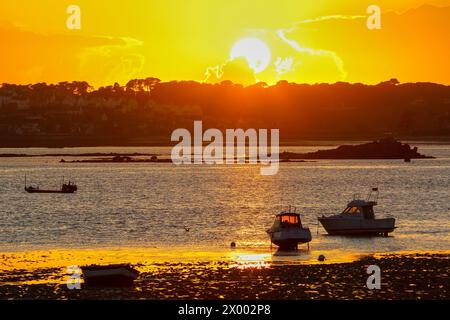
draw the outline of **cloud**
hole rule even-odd
[[[203,82],[212,83],[219,83],[226,80],[245,85],[253,84],[257,81],[254,70],[250,67],[246,59],[242,57],[240,57],[233,60],[227,60],[224,64],[207,68],[206,73],[206,78]]]
[[[298,21],[280,29],[248,30],[246,36],[258,37],[270,46],[272,59],[269,67],[257,75],[257,81],[263,81],[272,84],[280,80],[301,83],[334,82],[338,81],[361,82],[372,84],[396,77],[403,82],[429,81],[446,84],[450,83],[449,72],[450,68],[448,32],[450,25],[450,6],[439,7],[428,5],[424,5],[401,12],[382,12],[380,30],[368,30],[367,25],[367,15],[329,15]],[[220,78],[221,72],[215,74]]]
[[[118,44],[112,44],[87,48],[83,50],[80,56],[80,60],[79,69],[81,77],[87,78],[92,75],[92,70],[96,70],[99,76],[96,81],[103,83],[112,83],[120,80],[117,79],[131,79],[139,77],[139,75],[143,68],[145,63],[145,57],[141,54],[137,53],[136,49],[143,46],[143,43],[134,39],[128,38],[121,38],[122,43]]]
[[[322,16],[310,19],[306,19],[301,21],[294,24],[294,26],[298,26],[302,24],[306,24],[311,23],[320,22],[332,20],[347,20],[364,19],[368,17],[365,15],[330,15],[328,16]]]
[[[256,75],[247,65],[244,69],[243,61],[239,63],[239,67],[230,65],[234,61],[227,61],[221,65],[208,67],[206,71],[206,77],[205,82],[220,82],[226,80],[230,80],[244,84],[250,84],[261,81],[271,84],[273,84],[281,80],[302,83],[334,82],[346,80],[347,76],[344,61],[335,51],[302,44],[300,40],[295,39],[300,28],[308,28],[311,24],[337,20],[353,20],[360,19],[366,16],[354,16],[335,15],[331,16],[325,16],[301,21],[293,24],[286,28],[275,30],[250,30],[253,36],[265,41],[268,43],[271,51],[272,60],[267,69],[261,72]],[[236,71],[236,68],[242,72],[245,68],[245,75]],[[230,70],[225,73],[223,69],[228,67]]]
[[[282,57],[277,57],[277,58],[274,64],[275,64],[276,73],[280,76],[282,76],[292,71],[293,70],[294,62],[294,58],[292,57],[280,58]]]
[[[288,59],[284,58],[284,61],[289,61],[290,68],[287,71],[286,68],[280,70],[279,66],[276,65],[278,75],[285,77],[291,72],[291,77],[296,77],[292,73],[296,73],[299,79],[300,80],[312,82],[332,82],[345,80],[347,74],[345,70],[343,61],[335,52],[328,50],[318,49],[307,47],[303,47],[297,40],[289,39],[286,33],[289,31],[281,29],[277,31],[278,37],[287,45],[296,51],[296,54]],[[289,79],[283,78],[283,80],[291,80]]]
[[[84,36],[78,33],[70,34],[48,34],[33,32],[4,21],[0,23],[0,37],[6,45],[0,51],[0,82],[24,83],[69,81],[74,80],[85,80],[94,85],[101,85],[112,82],[123,82],[135,76],[142,70],[145,60],[141,52],[143,44],[136,40],[128,38],[113,38],[97,36]]]
[[[232,61],[228,60],[225,63],[207,68],[205,82],[212,83],[217,83],[226,80],[230,80],[236,83],[247,85],[262,81],[270,84],[274,84],[280,80],[286,80],[292,82],[306,83],[327,82],[335,82],[345,80],[347,74],[344,67],[344,62],[336,53],[332,51],[301,46],[298,41],[288,37],[288,30],[281,29],[276,31],[272,31],[271,37],[267,37],[270,41],[270,46],[272,55],[272,59],[267,69],[257,74],[251,69],[248,63],[245,59],[236,59]]]
[[[339,15],[319,17],[294,23],[289,29],[283,29],[280,35],[288,43],[299,52],[309,52],[304,48],[314,48],[314,51],[310,51],[310,55],[319,55],[323,52],[322,58],[327,57],[334,62],[344,80],[351,82],[378,83],[394,77],[407,82],[428,81],[448,84],[450,80],[447,71],[450,67],[450,61],[447,56],[450,51],[450,43],[448,39],[448,31],[450,27],[450,6],[440,7],[424,5],[401,13],[391,12],[381,12],[381,30],[369,30],[366,25],[366,16],[351,16]]]

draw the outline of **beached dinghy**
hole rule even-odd
[[[134,285],[134,280],[136,280],[140,273],[128,264],[118,264],[114,265],[101,266],[97,265],[87,266],[81,267],[83,274],[84,279],[84,283],[88,286],[106,286],[110,287],[123,286],[130,286]]]
[[[296,212],[296,208],[292,211],[290,206],[288,211],[282,211],[281,213],[277,214],[274,223],[271,228],[266,231],[269,235],[272,243],[273,243],[283,250],[297,250],[299,244],[311,242],[312,238],[310,230],[302,226],[300,214]]]
[[[388,236],[388,233],[393,232],[395,228],[395,218],[388,218],[376,219],[375,216],[373,207],[377,205],[377,202],[379,193],[378,188],[373,188],[369,193],[366,200],[359,199],[355,194],[353,201],[349,202],[346,209],[342,213],[328,217],[323,216],[318,219],[329,235],[351,235],[372,236],[376,236],[380,235],[384,236]]]

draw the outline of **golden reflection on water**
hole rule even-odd
[[[231,251],[229,255],[230,261],[229,267],[234,268],[242,269],[261,268],[266,268],[271,266],[271,259],[272,257],[271,253],[256,253],[238,252],[240,251],[235,252]]]
[[[237,249],[220,251],[189,250],[160,248],[123,248],[119,249],[102,249],[66,250],[58,249],[46,251],[36,251],[7,253],[1,254],[0,269],[0,284],[11,284],[31,285],[40,284],[65,284],[68,278],[67,267],[72,266],[82,266],[94,264],[104,265],[125,263],[129,263],[141,272],[154,272],[173,267],[182,269],[191,264],[200,265],[207,268],[232,268],[245,269],[270,267],[272,256],[271,252],[261,253],[254,253]]]
[[[213,268],[220,262],[222,267],[245,267],[250,266],[267,267],[270,259],[270,253],[256,254],[235,250],[212,251],[175,248],[121,248],[119,249],[101,249],[67,250],[59,249],[44,251],[14,252],[1,254],[0,266],[1,284],[15,283],[28,284],[57,283],[65,283],[68,276],[66,272],[68,266],[81,266],[94,264],[105,265],[112,264],[129,263],[141,272],[152,272],[176,265],[201,264]]]
[[[141,269],[146,269],[140,271],[150,271],[146,268],[153,266],[159,267],[166,262],[172,263],[185,263],[216,262],[220,261],[233,263],[258,262],[268,262],[271,258],[271,252],[261,253],[253,253],[248,251],[238,250],[217,250],[213,251],[199,250],[186,250],[182,248],[121,248],[119,249],[84,249],[80,250],[72,249],[57,249],[45,251],[30,251],[5,253],[1,254],[0,271],[5,272],[12,270],[30,270],[54,268],[65,268],[72,265],[108,264],[127,263],[134,265]]]
[[[275,265],[304,264],[317,264],[346,263],[356,261],[364,255],[335,250],[321,251],[327,258],[324,263],[317,260],[317,252],[304,250],[296,252],[285,253],[266,250],[255,251],[240,249],[231,249],[219,251],[197,250],[182,248],[121,248],[119,249],[99,249],[67,250],[59,249],[44,251],[12,252],[0,254],[0,285],[13,284],[29,285],[34,284],[65,284],[68,276],[67,271],[67,266],[82,266],[94,264],[102,265],[128,263],[132,265],[141,272],[148,273],[157,273],[167,268],[177,268],[184,272],[192,266],[200,266],[207,269],[225,268],[250,269],[257,269],[268,268]],[[400,252],[405,255],[418,252]]]

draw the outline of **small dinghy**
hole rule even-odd
[[[352,201],[348,203],[347,208],[342,213],[331,216],[323,216],[318,219],[329,235],[347,235],[370,236],[388,236],[388,233],[395,231],[395,218],[388,217],[386,218],[375,218],[374,209],[377,203],[379,193],[378,188],[372,188],[366,200],[360,199],[357,194]]]
[[[292,210],[290,206],[288,210],[277,214],[274,222],[271,228],[266,231],[270,237],[272,243],[278,246],[280,250],[297,250],[299,244],[308,243],[312,240],[312,238],[310,230],[302,225],[301,220],[300,214],[296,212],[296,209]]]
[[[108,287],[133,286],[135,281],[138,277],[140,273],[128,264],[118,264],[116,265],[111,265],[103,266],[97,265],[87,266],[81,267],[83,273],[84,281],[85,285],[90,286],[106,286]]]

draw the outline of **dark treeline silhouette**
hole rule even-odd
[[[450,86],[431,83],[409,83],[401,84],[395,79],[373,85],[343,83],[310,85],[289,83],[283,80],[272,86],[262,83],[246,87],[227,81],[217,84],[210,84],[187,81],[162,82],[155,78],[130,80],[124,87],[117,84],[96,89],[85,82],[64,82],[57,84],[40,83],[29,85],[2,84],[0,88],[0,146],[56,146],[169,144],[171,132],[178,127],[192,129],[194,120],[203,120],[204,128],[279,128],[282,141],[305,139],[368,139],[377,138],[387,132],[403,138],[450,137]]]

